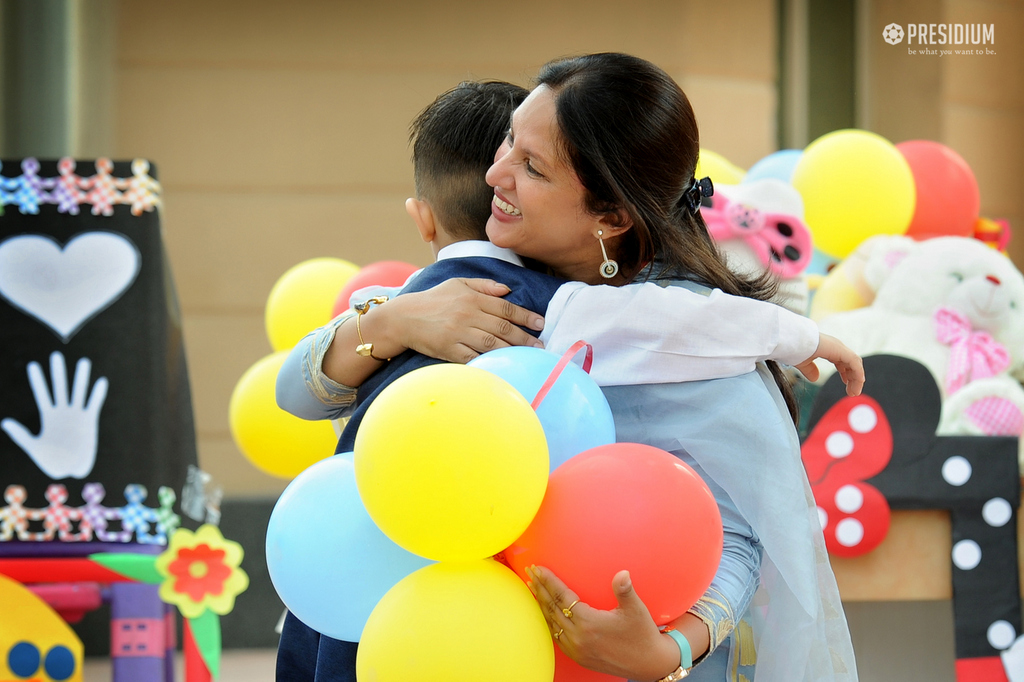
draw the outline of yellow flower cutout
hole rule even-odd
[[[156,559],[155,568],[164,578],[159,590],[159,595],[164,602],[177,605],[183,616],[187,618],[198,618],[207,608],[218,615],[225,615],[233,609],[235,598],[248,587],[249,581],[247,574],[239,567],[244,553],[239,543],[225,539],[217,527],[209,524],[204,524],[194,533],[188,529],[180,528],[171,536],[167,550]]]

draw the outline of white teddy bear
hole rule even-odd
[[[973,238],[943,237],[917,242],[906,237],[873,236],[862,279],[876,295],[867,307],[828,315],[819,321],[820,331],[839,337],[860,355],[891,354],[915,359],[930,369],[943,395],[943,409],[938,434],[1019,435],[1024,431],[1024,391],[1018,379],[1024,374],[1024,277],[1007,257]],[[831,367],[821,367],[823,374],[830,373]]]

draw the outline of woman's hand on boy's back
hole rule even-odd
[[[450,362],[465,363],[487,351],[510,346],[543,346],[537,339],[519,327],[543,330],[543,317],[526,309],[508,302],[503,297],[511,291],[506,285],[487,279],[454,278],[424,291],[405,294],[384,305],[381,309],[394,305],[387,335],[394,339],[403,347],[415,350],[425,355]]]

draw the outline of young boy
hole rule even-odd
[[[488,243],[484,229],[494,193],[483,178],[506,134],[512,110],[529,94],[525,89],[503,82],[465,82],[440,96],[413,121],[412,136],[417,198],[407,200],[406,207],[422,238],[431,245],[437,261],[410,278],[400,292],[422,291],[453,277],[488,278],[509,286],[505,300],[545,316],[544,332],[539,336],[548,349],[560,354],[579,338],[594,344],[593,378],[601,385],[677,382],[731,376],[752,371],[757,361],[769,358],[797,366],[810,375],[815,372],[811,359],[820,356],[839,364],[851,392],[859,393],[863,377],[858,357],[832,338],[819,335],[813,322],[775,305],[700,288],[664,287],[652,283],[619,287],[592,287],[563,280],[525,268],[516,254]],[[306,419],[334,418],[352,412],[335,452],[351,452],[361,418],[376,396],[395,379],[417,368],[442,362],[410,350],[390,359],[357,390],[332,382],[320,368],[337,330],[351,315],[344,315],[304,338],[290,354],[279,374],[277,392],[280,407]],[[288,614],[278,657],[278,681],[355,681],[355,645],[319,635]],[[657,366],[644,361],[636,346],[623,350],[622,340],[632,334],[644,336],[641,348],[659,350]],[[670,324],[681,328],[677,334],[664,332]],[[599,317],[591,314],[596,305],[602,312]]]

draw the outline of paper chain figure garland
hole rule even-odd
[[[43,508],[30,508],[23,505],[28,496],[22,485],[8,485],[4,492],[5,506],[0,507],[0,541],[46,542],[56,539],[65,542],[91,541],[130,543],[134,537],[138,544],[167,545],[167,539],[181,524],[181,518],[172,510],[177,497],[171,488],[162,485],[158,492],[160,507],[153,508],[143,505],[149,491],[138,483],[126,486],[124,493],[127,504],[119,507],[108,507],[101,504],[106,494],[102,483],[86,483],[81,494],[86,503],[79,507],[67,506],[68,492],[63,484],[54,483],[47,487],[45,496],[49,504]],[[108,530],[110,521],[120,521],[120,531]],[[30,530],[30,522],[42,522],[42,531]],[[77,531],[72,529],[77,521]]]
[[[128,205],[133,215],[137,216],[160,207],[161,184],[149,174],[150,164],[144,159],[132,160],[132,176],[122,178],[111,175],[114,165],[109,158],[101,158],[95,161],[96,174],[87,177],[76,174],[76,161],[68,156],[58,160],[58,177],[44,178],[39,176],[40,164],[37,159],[30,157],[21,161],[22,174],[15,177],[0,176],[0,216],[4,205],[16,205],[22,214],[38,214],[41,205],[56,205],[59,212],[78,216],[82,205],[89,204],[93,215],[112,216],[115,205]]]
[[[854,556],[871,550],[883,540],[889,525],[889,509],[949,509],[952,528],[952,572],[957,682],[1004,682],[1024,675],[1022,626],[1017,547],[1017,508],[1021,500],[1016,436],[935,436],[941,407],[939,390],[928,368],[908,358],[878,355],[864,358],[865,370],[872,379],[860,398],[848,398],[837,374],[817,394],[810,419],[810,432],[801,450],[819,509],[828,548],[837,555]]]

